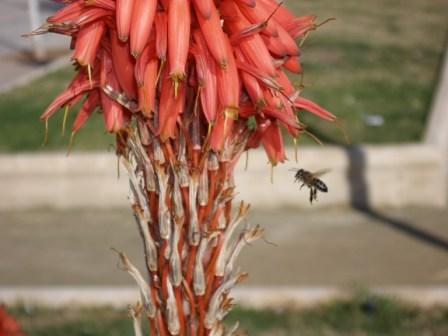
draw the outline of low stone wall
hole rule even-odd
[[[309,207],[308,190],[295,185],[293,168],[304,168],[312,171],[327,168],[332,170],[322,178],[329,187],[329,194],[318,194],[319,199],[312,207],[343,206],[353,204],[364,205],[368,204],[375,207],[398,207],[411,206],[444,207],[447,201],[446,188],[446,158],[443,150],[430,146],[409,144],[393,146],[366,146],[345,148],[328,146],[300,148],[298,164],[291,160],[274,168],[274,183],[270,184],[270,167],[263,151],[250,151],[248,170],[244,169],[244,157],[239,164],[235,175],[237,187],[238,197],[252,203],[258,207],[272,208],[284,206]],[[35,208],[118,207],[127,206],[127,180],[124,170],[120,179],[117,178],[117,160],[112,153],[75,153],[68,157],[61,153],[39,153],[41,154],[0,155],[0,210],[13,210]],[[289,157],[295,157],[291,151]]]

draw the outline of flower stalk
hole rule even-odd
[[[151,335],[237,335],[238,324],[227,330],[222,321],[233,305],[230,290],[248,276],[236,267],[238,256],[244,247],[262,236],[263,231],[259,226],[243,225],[250,206],[242,201],[234,208],[235,194],[234,169],[242,154],[250,149],[263,146],[272,167],[286,159],[281,128],[295,139],[307,130],[299,120],[301,110],[307,110],[328,121],[337,121],[336,117],[326,110],[301,96],[303,87],[295,88],[284,72],[301,73],[300,48],[294,39],[305,37],[317,27],[314,16],[296,17],[276,0],[170,0],[65,0],[66,5],[30,35],[53,32],[70,36],[74,49],[73,60],[78,73],[69,85],[50,105],[41,117],[46,123],[59,108],[67,109],[85,98],[72,126],[72,135],[76,134],[97,108],[103,114],[105,130],[116,135],[116,153],[129,175],[129,199],[142,241],[146,270],[146,277],[131,262],[123,252],[118,252],[123,269],[135,280],[140,292],[140,303],[130,308],[136,335],[141,335],[141,315],[149,320]]]

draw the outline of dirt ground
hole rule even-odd
[[[247,248],[240,259],[241,269],[251,274],[245,285],[270,286],[278,285],[291,286],[361,286],[427,285],[442,286],[448,283],[448,210],[422,209],[413,208],[400,210],[372,210],[368,212],[346,209],[300,211],[293,209],[286,209],[269,212],[254,208],[249,219],[250,223],[259,224],[266,228],[265,241],[260,241]],[[92,210],[88,209],[66,211],[37,210],[19,213],[15,212],[0,212],[0,286],[117,285],[133,285],[132,279],[118,269],[116,255],[111,251],[111,247],[126,251],[135,262],[141,261],[141,243],[129,209]]]

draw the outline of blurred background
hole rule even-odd
[[[448,114],[448,66],[446,62],[448,23],[448,2],[444,0],[378,0],[374,1],[288,0],[285,5],[299,15],[316,14],[319,22],[335,17],[309,36],[302,47],[303,77],[292,78],[305,86],[304,95],[330,110],[342,120],[351,143],[347,145],[340,127],[305,114],[302,119],[325,145],[320,147],[307,137],[300,138],[298,162],[294,160],[294,148],[288,150],[290,161],[275,170],[274,183],[270,185],[267,161],[261,151],[250,154],[248,171],[240,167],[237,175],[240,197],[254,204],[250,221],[266,228],[266,239],[251,246],[243,253],[240,264],[251,276],[238,293],[241,305],[229,320],[240,319],[242,327],[254,335],[448,335],[448,216],[447,202]],[[62,113],[57,113],[50,121],[48,144],[43,147],[44,126],[38,119],[43,110],[67,84],[73,74],[68,52],[69,40],[55,35],[26,38],[20,37],[40,25],[61,4],[44,0],[0,0],[0,191],[0,302],[21,298],[23,303],[10,308],[23,324],[29,335],[129,335],[129,324],[122,309],[97,309],[93,318],[91,308],[75,309],[36,308],[27,298],[46,290],[56,290],[49,301],[54,307],[67,292],[95,303],[96,293],[121,293],[134,284],[116,266],[116,258],[109,247],[126,251],[135,260],[141,260],[142,253],[138,233],[127,205],[126,176],[117,179],[111,137],[102,130],[102,115],[95,115],[78,134],[68,157],[69,132],[61,135]],[[319,202],[310,206],[306,189],[299,190],[289,169],[300,167],[308,169],[330,168],[331,172],[322,178],[331,192],[319,195]]]

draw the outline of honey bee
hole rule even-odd
[[[322,192],[328,192],[328,188],[323,181],[318,178],[326,173],[330,170],[327,169],[316,172],[313,173],[303,169],[292,169],[296,172],[295,177],[295,182],[301,183],[300,190],[306,185],[310,190],[310,195],[309,200],[312,205],[314,200],[317,200],[317,192],[318,190]]]

